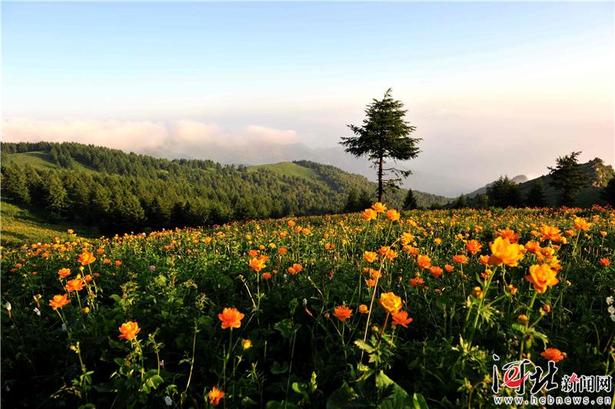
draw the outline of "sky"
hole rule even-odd
[[[219,162],[252,164],[307,159],[331,164],[374,178],[367,162],[344,153],[338,142],[350,133],[346,125],[362,122],[365,105],[391,87],[395,98],[404,102],[408,121],[417,127],[414,136],[422,138],[419,158],[399,165],[415,172],[405,183],[414,189],[453,197],[485,185],[502,175],[536,177],[546,172],[558,156],[579,150],[583,161],[599,157],[612,165],[615,157],[615,2],[443,2],[339,3],[319,2],[229,3],[199,2],[8,2],[2,2],[2,140],[7,141],[71,141],[101,145],[162,157],[211,159]]]

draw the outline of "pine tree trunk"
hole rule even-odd
[[[383,157],[381,156],[379,160],[378,175],[378,202],[382,202],[383,190]]]

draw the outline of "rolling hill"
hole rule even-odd
[[[100,147],[71,143],[2,143],[2,158],[3,198],[25,210],[42,213],[45,221],[97,227],[104,233],[223,223],[232,220],[277,217],[291,215],[310,215],[359,210],[373,200],[376,185],[363,176],[349,173],[335,167],[308,161],[299,161],[246,167],[221,164],[205,160],[167,160]],[[445,205],[450,200],[445,197],[415,192],[418,206]],[[400,207],[407,191],[402,190],[386,195],[385,199],[390,206]]]
[[[579,193],[575,205],[581,207],[589,207],[596,203],[601,204],[606,203],[601,196],[601,191],[608,183],[611,178],[615,177],[615,171],[611,165],[605,165],[601,158],[596,158],[585,163],[579,164],[580,167],[585,176],[586,185]],[[523,174],[512,179],[513,181],[517,183],[523,196],[527,196],[528,192],[537,184],[541,183],[543,187],[548,206],[558,206],[559,192],[551,186],[551,176],[545,175],[529,180]],[[490,184],[485,186],[466,195],[469,199],[485,193],[486,189]]]

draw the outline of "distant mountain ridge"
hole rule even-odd
[[[486,192],[488,187],[489,187],[495,183],[495,181],[494,181],[466,195],[467,197],[471,198],[478,195],[487,193]],[[510,180],[516,184],[520,184],[528,181],[529,179],[524,175],[518,175],[510,179]]]
[[[599,158],[594,159],[584,163],[579,164],[581,170],[585,176],[586,186],[579,191],[575,205],[582,207],[588,207],[594,204],[604,204],[605,202],[601,195],[601,191],[615,175],[615,171],[611,165],[605,164],[603,160]],[[522,194],[526,196],[535,184],[542,183],[548,206],[558,206],[559,192],[551,186],[551,176],[546,174],[539,177],[529,180],[523,175],[517,176],[511,180],[517,183]],[[466,195],[469,199],[485,193],[487,189],[493,182]]]
[[[234,220],[302,215],[313,215],[360,210],[374,201],[376,185],[365,177],[347,172],[333,166],[307,161],[284,162],[259,166],[223,165],[209,160],[163,159],[96,146],[73,143],[2,143],[2,186],[3,200],[8,200],[26,210],[44,210],[59,221],[72,222],[85,226],[104,227],[110,231],[135,230],[222,223]],[[449,202],[450,198],[414,191],[417,204],[422,207],[441,206]],[[400,208],[408,191],[402,189],[384,194],[388,206]]]

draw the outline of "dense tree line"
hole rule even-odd
[[[373,202],[375,195],[375,184],[362,177],[344,172],[334,167],[306,161],[295,162],[318,175],[312,179],[281,174],[265,168],[247,168],[243,166],[222,165],[211,161],[193,160],[166,160],[100,147],[71,143],[2,143],[2,192],[4,198],[27,208],[42,209],[52,218],[61,219],[80,224],[98,226],[103,232],[112,232],[222,223],[231,220],[275,217],[363,210]],[[11,159],[11,153],[40,152],[56,166],[45,167],[25,165]],[[405,191],[401,191],[389,198],[392,206],[402,206]]]

